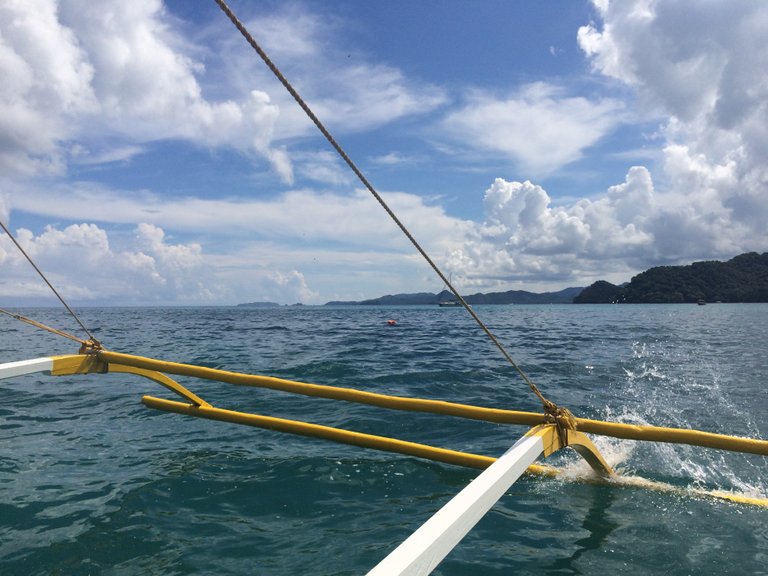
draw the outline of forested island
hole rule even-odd
[[[753,252],[739,255],[726,262],[714,261],[703,261],[683,266],[661,266],[652,268],[633,277],[629,283],[619,286],[603,281],[599,281],[586,288],[572,300],[575,304],[592,303],[676,303],[719,302],[742,303],[768,302],[768,253],[760,254]]]

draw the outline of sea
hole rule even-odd
[[[150,381],[126,373],[59,377],[32,375],[0,381],[0,573],[4,575],[364,575],[480,472],[410,457],[152,410],[139,403],[144,394],[173,398],[171,393]],[[606,459],[623,477],[656,482],[597,482],[579,456],[568,449],[546,461],[564,471],[556,478],[522,476],[433,573],[443,576],[617,574],[711,575],[768,574],[768,509],[715,499],[701,493],[717,489],[753,497],[768,497],[767,457],[694,447],[593,437]],[[710,304],[697,305],[542,305],[478,306],[474,308],[517,362],[548,398],[582,417],[701,430],[768,439],[768,304]],[[216,307],[81,308],[79,317],[107,349],[161,359],[327,385],[509,409],[540,411],[539,401],[464,310],[433,307],[357,307],[289,306],[272,308]],[[180,377],[180,382],[217,407],[300,420],[490,456],[501,455],[527,430],[523,427],[383,409]],[[78,344],[3,316],[0,320],[0,363],[78,351]],[[64,310],[31,307],[14,311],[82,336]]]

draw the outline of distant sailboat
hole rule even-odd
[[[446,286],[438,295],[438,305],[441,307],[462,307],[462,304]],[[452,275],[449,275],[448,283],[452,283]]]

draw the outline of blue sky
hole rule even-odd
[[[745,0],[700,2],[694,0],[414,2],[307,1],[275,2],[230,0],[235,11],[386,200],[464,294],[515,289],[541,291],[588,285],[601,278],[620,283],[651,266],[731,257],[743,252],[768,250],[768,46],[768,5]],[[41,0],[35,3],[0,2],[0,216],[65,296],[76,304],[228,304],[259,300],[314,304],[413,291],[439,291],[443,286],[212,2]],[[0,302],[5,306],[51,302],[47,290],[4,237],[0,235]]]

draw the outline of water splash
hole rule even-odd
[[[729,367],[718,362],[717,353],[710,344],[671,338],[655,339],[629,342],[628,355],[617,362],[610,388],[619,405],[605,405],[599,413],[600,419],[630,424],[691,428],[726,434],[761,437],[753,406],[745,398],[735,396]],[[768,461],[766,457],[674,444],[642,442],[595,437],[594,442],[606,460],[620,475],[610,483],[630,487],[639,487],[689,497],[719,498],[765,506],[768,498],[768,481],[764,474]],[[588,464],[575,455],[558,459],[559,477],[566,481],[595,480]]]

